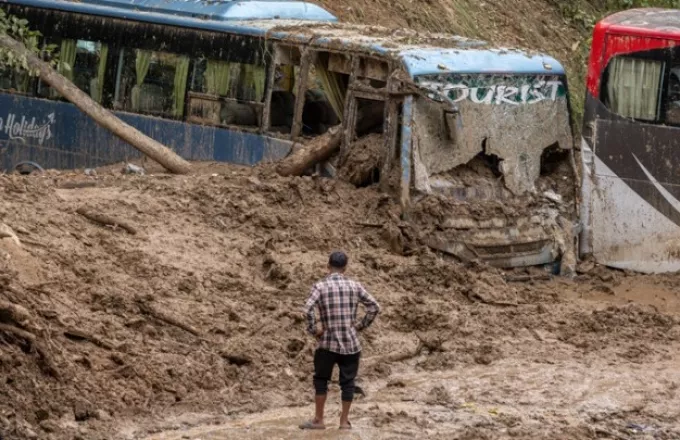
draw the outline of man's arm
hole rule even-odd
[[[306,302],[304,307],[304,311],[306,316],[307,324],[307,332],[313,335],[317,335],[316,327],[315,308],[319,300],[320,295],[320,291],[314,286],[311,291],[310,295]]]
[[[372,323],[380,311],[380,307],[376,300],[363,288],[363,286],[359,285],[359,290],[358,297],[359,301],[365,306],[366,310],[365,316],[355,328],[360,331],[365,329],[369,327]]]

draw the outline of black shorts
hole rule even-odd
[[[333,369],[336,363],[339,368],[339,382],[342,392],[342,401],[351,402],[353,399],[355,387],[355,379],[357,375],[359,366],[360,353],[352,354],[339,354],[323,349],[317,349],[314,358],[314,365],[315,369],[314,380],[316,395],[326,395],[328,390],[328,383],[331,378]]]

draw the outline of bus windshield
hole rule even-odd
[[[497,171],[504,175],[504,186],[517,196],[534,190],[541,173],[541,163],[544,151],[550,147],[565,150],[571,149],[572,141],[566,93],[566,86],[562,77],[542,75],[486,74],[448,74],[416,77],[417,83],[427,91],[430,99],[450,105],[449,109],[443,121],[432,113],[438,106],[425,99],[418,100],[419,113],[424,121],[415,127],[428,142],[421,142],[420,153],[428,159],[424,165],[429,175],[435,175],[469,162],[476,157],[495,158],[500,164]],[[446,133],[445,137],[433,138],[424,132],[436,128]]]

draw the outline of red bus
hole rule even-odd
[[[580,239],[581,255],[593,255],[596,262],[612,267],[650,273],[680,271],[680,10],[647,8],[629,10],[611,15],[597,24],[594,30],[588,71],[582,146],[582,194],[581,207],[582,231]]]

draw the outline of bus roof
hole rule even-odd
[[[564,69],[558,61],[546,55],[514,49],[495,48],[485,42],[452,35],[423,33],[402,29],[394,30],[377,26],[371,26],[342,23],[314,23],[306,24],[278,21],[254,21],[243,25],[265,30],[269,38],[309,43],[313,45],[333,49],[342,48],[381,55],[402,61],[408,72],[412,76],[448,73],[498,73],[541,74],[549,75],[564,74]]]
[[[603,27],[611,31],[619,31],[628,32],[636,30],[643,34],[664,35],[680,35],[680,10],[676,9],[650,8],[639,8],[622,11],[611,15],[605,18],[600,22]]]
[[[8,3],[23,5],[119,18],[139,19],[140,14],[147,17],[147,21],[162,20],[163,16],[188,19],[199,19],[208,23],[242,20],[276,19],[276,18],[334,22],[338,19],[329,12],[317,5],[303,1],[287,0],[4,0]],[[180,20],[177,25],[182,25]]]
[[[511,49],[493,48],[484,42],[451,35],[418,33],[410,30],[392,30],[383,27],[337,23],[337,18],[320,7],[310,3],[287,0],[62,0],[5,0],[7,3],[176,26],[259,36],[336,49],[344,49],[389,57],[402,61],[410,76],[450,73],[498,73],[560,75],[564,74],[564,69],[558,61],[546,55]]]

